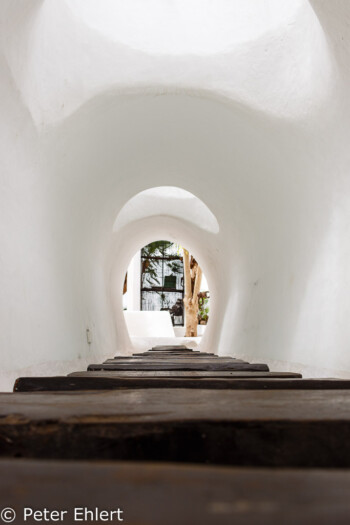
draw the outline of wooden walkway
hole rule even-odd
[[[350,472],[342,470],[292,470],[250,469],[176,465],[159,463],[105,462],[55,462],[18,460],[0,460],[0,509],[11,506],[17,513],[17,520],[13,523],[22,523],[23,505],[38,509],[44,508],[66,510],[64,525],[74,525],[74,508],[81,508],[84,504],[90,509],[122,509],[123,523],[130,525],[235,525],[300,525],[348,525],[350,513]]]
[[[111,494],[119,494],[117,503],[125,510],[125,523],[236,523],[240,524],[289,523],[344,523],[350,518],[350,381],[331,379],[303,379],[300,374],[272,372],[265,363],[250,363],[237,359],[199,352],[183,347],[162,347],[128,357],[118,355],[101,364],[91,364],[86,371],[73,372],[67,376],[18,378],[14,386],[14,394],[0,394],[0,482],[10,487],[6,494],[16,494],[21,503],[28,499],[56,502],[74,506],[74,498],[82,500],[81,494],[93,494],[93,488],[99,486],[98,497],[89,496],[83,500],[105,506],[113,500]],[[62,482],[69,479],[67,490]],[[4,498],[0,504],[11,505]]]

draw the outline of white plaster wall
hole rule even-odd
[[[141,295],[140,291],[141,279],[141,253],[139,249],[131,260],[128,267],[127,272],[127,291],[126,293],[127,297],[126,304],[127,310],[134,311],[139,311],[140,309]]]
[[[164,237],[190,245],[204,264],[211,292],[216,295],[217,315],[210,320],[215,328],[203,337],[203,344],[215,351],[290,366],[296,364],[308,370],[342,375],[350,373],[350,304],[349,101],[349,2],[330,2],[298,0],[271,20],[268,9],[258,16],[265,24],[233,41],[213,41],[213,47],[197,33],[174,52],[174,42],[179,34],[173,27],[172,42],[155,49],[168,33],[147,40],[147,35],[134,45],[102,25],[95,27],[67,0],[3,0],[0,6],[0,164],[0,316],[1,388],[10,388],[14,378],[22,373],[58,373],[121,352],[131,352],[112,292],[119,280],[118,263],[123,269],[142,242]],[[129,199],[145,189],[173,185],[195,194],[215,216],[221,229],[215,234],[169,214],[159,229],[156,215],[125,224],[121,235],[112,230],[117,215]],[[220,6],[228,16],[210,17],[210,32],[216,35],[231,18],[249,20],[240,1],[232,15],[227,1]],[[86,327],[92,331],[92,344],[86,342]],[[181,18],[186,19],[186,3],[181,4]],[[117,2],[113,9],[114,16],[121,7]]]

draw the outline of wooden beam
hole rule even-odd
[[[156,525],[202,524],[209,525],[216,523],[222,525],[265,525],[270,524],[299,525],[348,525],[350,512],[349,494],[350,490],[350,472],[342,470],[337,471],[306,469],[293,470],[224,468],[203,466],[114,462],[51,461],[17,460],[0,460],[0,508],[11,507],[17,511],[17,523],[23,523],[23,507],[28,506],[35,509],[55,509],[67,511],[63,524],[74,525],[74,509],[84,507],[114,510],[121,507],[123,522],[129,525],[149,524]]]
[[[182,363],[172,362],[135,362],[124,362],[122,363],[118,362],[112,363],[92,364],[88,366],[88,370],[170,370],[184,370],[182,371],[191,370],[204,371],[209,370],[213,371],[230,370],[245,370],[250,371],[254,370],[259,371],[269,371],[267,364],[254,364],[231,362],[215,362],[217,361],[209,362],[186,362]]]
[[[249,466],[294,467],[323,467],[350,468],[350,390],[241,390],[171,389],[133,389],[102,392],[0,394],[0,456],[38,458],[150,460]]]
[[[23,377],[16,380],[14,388],[14,392],[41,392],[103,390],[165,388],[178,388],[224,390],[350,390],[350,380],[326,380],[298,379],[298,374],[262,373],[260,378],[253,377],[239,377],[221,378],[196,378],[128,377],[115,377],[108,375],[102,376],[92,372],[88,372],[78,375],[47,377]]]

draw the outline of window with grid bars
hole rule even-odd
[[[170,312],[172,320],[174,326],[184,326],[184,321],[183,301],[184,293],[184,275],[182,251],[177,244],[167,241],[161,240],[150,243],[141,250],[141,310],[166,310]]]

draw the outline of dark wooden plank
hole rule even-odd
[[[195,355],[197,356],[167,355],[148,355],[146,356],[116,356],[112,358],[109,358],[105,361],[116,362],[128,362],[132,361],[137,362],[144,362],[148,361],[153,362],[162,361],[171,361],[175,360],[178,361],[195,362],[199,359],[205,362],[210,362],[214,361],[221,362],[241,362],[243,361],[238,359],[232,358],[222,358],[218,357]]]
[[[204,355],[212,357],[220,357],[216,354],[212,352],[202,352],[196,349],[176,350],[159,350],[155,351],[151,349],[143,352],[134,353],[133,356],[144,355],[157,356],[162,355],[171,356],[173,355],[192,356]]]
[[[350,467],[350,390],[246,390],[136,389],[112,391],[75,393],[17,393],[0,395],[0,456],[75,459],[107,459],[175,461],[232,465],[284,467]]]
[[[180,348],[175,347],[171,348],[160,348],[154,349],[152,348],[148,350],[147,351],[151,353],[161,353],[165,352],[169,353],[173,353],[173,352],[186,354],[187,353],[198,353],[201,351],[197,348]]]
[[[102,390],[121,389],[166,388],[179,388],[223,390],[227,389],[234,390],[350,390],[350,381],[344,380],[326,380],[298,379],[298,373],[283,377],[278,377],[278,374],[266,373],[266,377],[206,378],[171,378],[124,377],[102,376],[92,372],[87,372],[82,375],[77,375],[49,377],[23,377],[16,380],[14,388],[14,392],[57,391]]]
[[[216,362],[218,361],[210,362],[186,362],[182,363],[174,362],[163,362],[159,361],[153,362],[132,362],[121,363],[119,362],[112,363],[92,364],[88,366],[88,370],[170,370],[184,370],[182,371],[191,370],[204,371],[239,370],[237,371],[244,370],[250,371],[254,370],[259,371],[269,371],[267,364],[251,364],[232,362]]]
[[[124,512],[120,515],[128,525],[152,524],[159,525],[197,524],[244,525],[296,525],[328,525],[333,522],[339,525],[348,525],[350,510],[349,496],[350,488],[350,471],[314,470],[280,470],[227,468],[158,464],[126,463],[108,463],[28,461],[18,460],[14,461],[2,460],[0,464],[0,508],[11,507],[17,511],[17,523],[23,522],[23,507],[67,510],[63,521],[68,525],[74,525],[74,508],[85,507],[114,510],[119,508]]]
[[[240,361],[240,359],[235,358],[228,356],[223,357],[214,355],[208,355],[200,353],[185,354],[185,355],[177,353],[168,353],[159,352],[152,354],[144,354],[127,356],[125,355],[116,355],[108,360],[125,360],[127,361],[132,359],[136,361],[148,359],[153,361],[158,360],[172,360],[170,359],[196,360],[200,358],[206,360],[210,361],[214,360],[230,362],[228,361]]]
[[[115,371],[111,370],[85,371],[79,371],[68,374],[68,377],[82,376],[107,377],[166,377],[183,378],[187,377],[192,379],[199,378],[257,378],[261,377],[292,378],[298,378],[303,377],[299,374],[285,372],[278,372],[242,371],[195,371],[168,370],[166,371],[162,370],[158,371],[150,370],[119,370]]]
[[[143,463],[62,461],[2,460],[0,464],[0,508],[11,507],[18,513],[16,523],[24,523],[23,508],[67,510],[63,522],[67,525],[74,525],[74,509],[84,507],[111,510],[121,509],[123,522],[129,525],[151,524],[158,525],[200,524],[205,525],[328,525],[332,523],[339,525],[348,525],[350,513],[350,472],[329,470],[249,469]]]
[[[161,354],[171,355],[175,354],[180,355],[185,355],[183,356],[190,355],[197,355],[203,353],[198,350],[187,349],[185,350],[156,350],[158,351],[149,350],[142,352],[142,354],[157,355],[163,355]],[[212,352],[210,355],[214,355]]]
[[[190,355],[199,354],[202,352],[195,350],[189,349],[187,350],[159,350],[157,351],[147,350],[138,354],[132,354],[135,355],[146,355],[144,354],[152,355],[156,355],[163,354],[170,355],[174,354],[181,355]]]
[[[186,359],[193,358],[202,358],[200,357],[209,358],[214,358],[216,359],[220,357],[214,354],[194,352],[190,353],[170,352],[159,352],[155,353],[149,352],[143,352],[145,353],[134,354],[129,357],[149,357],[153,359],[166,358],[182,358]],[[128,357],[128,356],[117,355],[115,358],[119,358]]]

